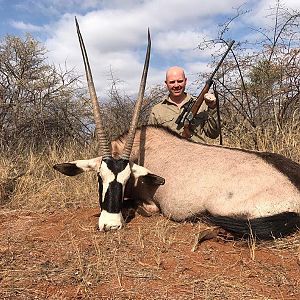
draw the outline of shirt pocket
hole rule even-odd
[[[174,123],[175,115],[170,113],[167,113],[162,116],[161,117],[161,122],[159,122],[163,125],[171,124]]]

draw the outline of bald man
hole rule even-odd
[[[169,94],[163,98],[161,102],[154,106],[150,114],[149,124],[156,125],[161,125],[167,127],[173,131],[181,134],[183,131],[183,127],[179,127],[175,122],[178,117],[184,109],[184,105],[194,98],[191,95],[185,92],[185,88],[187,83],[187,79],[184,71],[181,67],[173,66],[167,70],[165,83],[168,90]],[[216,99],[214,95],[208,92],[204,97],[204,102],[200,107],[194,121],[194,124],[191,129],[193,134],[190,139],[195,142],[207,143],[207,138],[214,139],[219,136],[220,130],[215,118],[216,112]]]

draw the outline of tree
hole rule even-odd
[[[1,142],[2,146],[14,145],[22,143],[36,146],[42,146],[53,141],[64,141],[70,138],[83,141],[90,132],[89,128],[90,120],[90,113],[89,100],[83,97],[84,91],[80,86],[80,82],[78,76],[74,75],[72,71],[64,71],[51,65],[46,62],[46,50],[39,42],[35,40],[28,34],[24,39],[13,36],[6,36],[0,43],[0,128]]]
[[[125,132],[129,129],[132,118],[133,113],[136,99],[128,96],[125,92],[121,92],[118,86],[119,80],[115,79],[112,72],[110,73],[111,79],[112,84],[108,95],[109,100],[101,104],[103,111],[103,119],[104,124],[106,124],[105,128],[107,136],[112,140]],[[142,108],[140,113],[138,126],[147,124],[149,116],[152,106],[159,102],[163,96],[166,92],[165,87],[157,86],[149,90],[147,90],[144,96]]]
[[[227,58],[218,74],[216,81],[219,89],[222,111],[224,130],[224,134],[230,136],[236,135],[238,139],[242,139],[244,135],[250,134],[252,138],[251,145],[245,146],[258,148],[258,137],[270,128],[274,128],[274,133],[279,132],[285,127],[291,127],[296,128],[300,122],[299,106],[300,100],[300,50],[299,46],[300,36],[300,13],[286,8],[281,1],[277,0],[267,17],[271,20],[272,26],[268,28],[253,28],[258,37],[256,42],[239,41],[235,47],[233,53]],[[238,8],[236,15],[220,27],[217,39],[204,41],[202,45],[208,46],[225,45],[230,35],[230,27],[234,20],[247,13]],[[214,59],[217,61],[218,55]]]

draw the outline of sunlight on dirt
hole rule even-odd
[[[194,249],[195,238],[203,230],[208,229],[204,224],[175,223],[160,216],[146,218],[136,215],[123,230],[104,233],[96,230],[98,209],[80,208],[46,213],[17,210],[2,210],[0,214],[0,299],[223,299],[300,299],[300,278],[299,273],[300,237],[299,233],[291,237],[276,241],[255,245],[255,258],[247,241],[235,241],[221,237],[203,242]]]

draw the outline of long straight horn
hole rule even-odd
[[[150,32],[148,28],[148,43],[146,55],[143,72],[140,85],[137,102],[136,103],[129,131],[124,149],[122,156],[123,159],[129,159],[131,152],[134,140],[137,125],[144,95],[149,65],[151,48],[151,43]]]
[[[77,18],[75,16],[75,20],[77,31],[79,41],[83,59],[84,63],[88,87],[92,103],[93,109],[94,118],[96,127],[96,131],[98,138],[100,150],[99,154],[103,156],[103,158],[110,156],[110,149],[108,145],[107,139],[104,131],[103,126],[100,108],[97,99],[97,97],[94,84],[90,67],[87,54],[83,40],[80,32],[79,25],[77,21]]]

